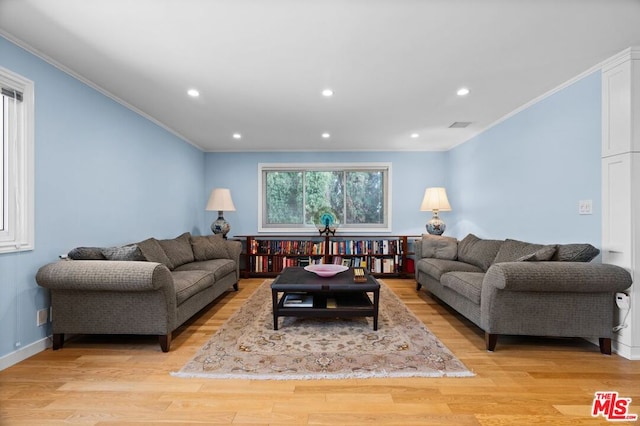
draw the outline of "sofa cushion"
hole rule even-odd
[[[468,234],[463,240],[458,243],[458,260],[464,262],[477,266],[485,271],[491,266],[503,242],[500,240],[483,240],[472,234]]]
[[[550,260],[555,253],[556,249],[556,245],[546,246],[539,244],[534,244],[517,240],[507,239],[502,244],[493,262],[495,263],[531,260],[541,261],[546,260]]]
[[[67,255],[70,259],[75,260],[104,260],[106,259],[102,252],[102,248],[96,247],[76,247],[70,251]]]
[[[171,263],[170,270],[174,269],[179,266],[194,261],[194,256],[190,241],[191,235],[188,231],[173,239],[158,240],[158,242],[169,259]]]
[[[174,271],[171,273],[174,281],[174,285],[176,293],[176,300],[178,305],[199,292],[213,285],[214,281],[214,277],[211,272],[203,270],[192,270],[188,271]]]
[[[442,259],[422,258],[416,262],[416,269],[427,274],[437,280],[440,280],[442,275],[448,272],[454,271],[473,272],[483,272],[481,268],[470,264],[458,261]]]
[[[137,244],[141,251],[143,256],[147,261],[152,262],[162,263],[170,269],[174,268],[170,259],[169,259],[157,240],[154,238],[150,238],[145,240],[138,243]]]
[[[101,251],[104,257],[108,260],[135,261],[142,261],[146,260],[143,255],[139,247],[135,244],[130,245],[119,247],[113,247],[103,248]]]
[[[558,245],[557,250],[552,260],[560,261],[589,262],[597,256],[600,252],[600,250],[590,244],[584,243],[582,244],[562,244]]]
[[[421,242],[422,242],[421,253],[422,257],[453,260],[457,259],[458,244],[457,239],[451,237],[423,234]]]
[[[516,259],[516,261],[548,261],[552,259],[557,250],[557,245],[546,245],[536,251],[536,252],[521,256],[520,258]]]
[[[218,280],[231,273],[236,271],[236,264],[233,260],[227,259],[211,259],[209,260],[192,262],[182,265],[175,269],[175,271],[203,270],[213,272],[215,279]]]
[[[209,236],[191,236],[190,240],[195,261],[201,261],[213,259],[229,259],[230,256],[226,247],[226,243],[221,234],[217,234]]]
[[[445,287],[448,287],[474,303],[480,305],[482,285],[485,274],[484,272],[449,272],[442,275],[440,283]]]

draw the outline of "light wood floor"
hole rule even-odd
[[[348,380],[280,381],[211,380],[175,378],[168,373],[178,370],[261,283],[261,279],[241,280],[239,293],[228,293],[175,333],[170,354],[162,353],[155,339],[147,337],[80,337],[67,342],[64,349],[57,351],[47,350],[0,373],[0,425],[81,424],[90,425],[156,423],[254,425],[303,424],[332,425],[375,424],[412,425],[563,425],[608,424],[602,417],[592,419],[590,411],[595,391],[617,391],[621,397],[632,398],[631,413],[640,414],[640,362],[600,354],[597,346],[579,339],[500,338],[495,353],[486,353],[481,331],[422,292],[416,293],[414,280],[388,279],[384,280],[411,309],[476,376],[466,378],[367,379]]]

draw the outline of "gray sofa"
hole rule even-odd
[[[455,238],[425,234],[416,244],[415,277],[418,291],[422,288],[450,306],[485,331],[486,350],[494,351],[499,335],[518,335],[599,338],[600,352],[610,355],[614,310],[614,293],[627,289],[632,283],[630,274],[622,268],[612,265],[589,262],[599,254],[599,250],[588,244],[540,245],[514,240],[484,240],[470,234],[459,242]]]
[[[102,248],[90,247],[79,247],[69,252],[67,259],[45,265],[38,270],[36,280],[40,286],[50,289],[52,308],[53,350],[62,348],[65,334],[127,334],[158,335],[162,351],[169,352],[172,332],[187,320],[230,288],[238,289],[241,243],[237,241],[227,241],[216,235],[208,236],[195,236],[185,233],[174,239],[159,240],[152,238],[127,246]]]

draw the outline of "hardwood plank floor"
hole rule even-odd
[[[159,423],[192,424],[273,425],[303,424],[322,425],[528,425],[541,424],[564,425],[608,424],[603,417],[594,418],[590,415],[594,391],[617,391],[621,397],[632,398],[630,413],[640,414],[640,362],[600,354],[597,346],[580,339],[552,339],[521,337],[501,337],[494,353],[485,352],[483,334],[478,328],[422,292],[416,292],[414,280],[388,279],[384,280],[409,307],[476,376],[465,378],[365,379],[302,381],[261,381],[188,379],[171,377],[168,373],[179,370],[220,326],[253,292],[263,279],[241,280],[239,292],[228,293],[174,333],[171,352],[162,354],[155,338],[140,336],[76,336],[59,351],[46,350],[0,373],[0,425],[84,424],[89,425]]]

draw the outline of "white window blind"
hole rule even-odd
[[[34,247],[34,136],[34,86],[32,82],[10,71],[0,67],[1,124],[0,179],[0,253],[30,250]]]

